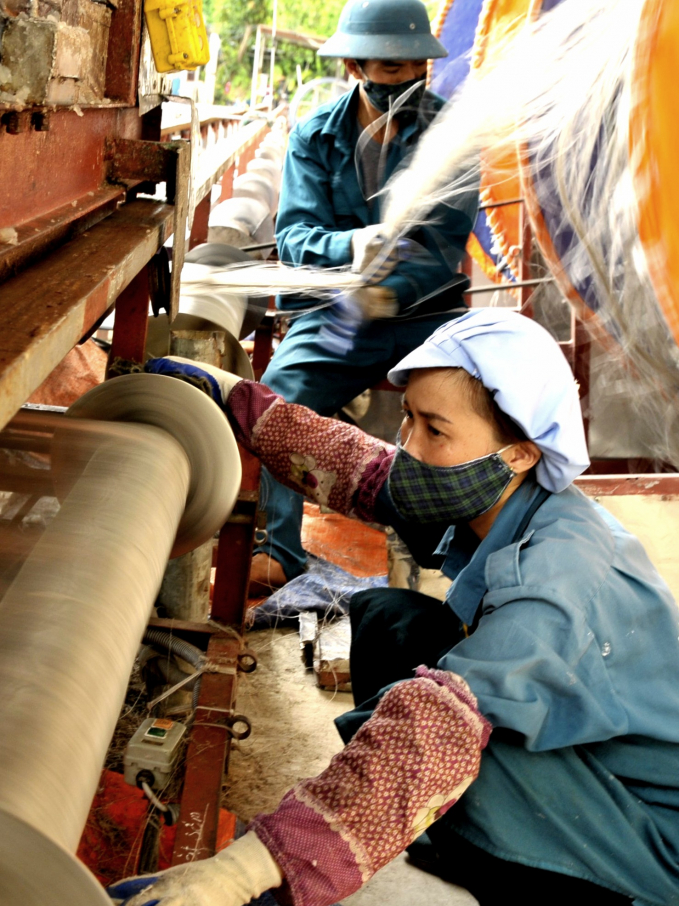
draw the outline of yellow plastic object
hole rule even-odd
[[[184,70],[192,70],[209,62],[209,42],[202,15],[202,0],[144,0],[144,11],[156,69],[160,73]]]

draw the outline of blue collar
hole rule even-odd
[[[474,548],[471,531],[466,527],[451,526],[444,535],[435,553],[445,558],[442,567],[443,574],[454,581],[446,596],[446,601],[464,624],[471,625],[481,602],[487,591],[486,570],[486,561],[491,554],[521,539],[516,536],[525,532],[526,521],[549,494],[531,478],[527,478],[509,499],[500,512],[487,536]]]
[[[358,131],[357,113],[360,84],[357,84],[353,89],[342,96],[334,103],[321,131],[322,135],[331,137],[338,148],[353,157]],[[399,144],[406,145],[415,133],[420,134],[423,130],[421,124],[416,121],[401,129],[391,144],[395,145]],[[425,98],[433,114],[439,111],[444,104],[444,100],[432,92],[426,91]]]

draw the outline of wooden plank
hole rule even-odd
[[[137,201],[123,207],[82,235],[0,287],[0,428],[6,423],[67,353],[106,311],[171,234],[175,211],[172,206],[144,201]]]

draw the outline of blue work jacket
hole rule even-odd
[[[635,904],[679,904],[679,608],[640,544],[609,513],[572,486],[557,495],[545,491],[529,479],[511,497],[481,543],[466,526],[448,528],[436,551],[444,573],[453,581],[446,600],[466,629],[437,666],[465,677],[494,729],[476,780],[454,808],[428,830],[431,838],[453,858],[456,833],[498,857],[582,878],[635,898]],[[384,497],[382,517],[387,518],[388,503]]]
[[[294,127],[289,137],[276,228],[279,258],[286,264],[328,267],[346,266],[352,262],[351,242],[354,230],[381,222],[380,195],[369,205],[360,185],[355,155],[360,129],[357,118],[359,85],[336,101],[321,107]],[[429,226],[408,235],[427,251],[416,260],[400,263],[383,284],[395,291],[401,314],[417,314],[418,304],[450,283],[463,257],[466,243],[477,214],[479,192],[475,190],[455,198],[454,207],[441,205],[432,212]],[[418,121],[401,129],[387,147],[384,175],[385,181],[407,158],[429,122],[445,102],[428,91],[424,100],[425,113]],[[287,310],[309,307],[309,300],[287,296],[277,299],[278,307]]]

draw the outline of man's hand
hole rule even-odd
[[[353,257],[352,272],[361,274],[368,285],[379,284],[391,274],[399,261],[410,260],[420,247],[415,243],[408,239],[403,238],[395,240],[388,231],[385,224],[376,224],[361,229],[355,230],[352,236],[351,248]]]
[[[364,320],[371,320],[392,317],[398,312],[397,296],[390,288],[383,286],[366,286],[366,287],[354,290],[347,294],[351,301],[355,303]]]
[[[280,886],[283,876],[278,866],[267,849],[254,832],[248,832],[245,836],[237,840],[226,849],[211,858],[174,867],[155,876],[141,877],[124,880],[107,888],[113,902],[129,906],[216,906],[243,906],[268,889]]]
[[[223,409],[228,398],[235,385],[243,379],[214,366],[175,356],[169,356],[149,360],[146,364],[144,370],[148,373],[153,373],[178,378],[197,387],[207,394]]]
[[[375,257],[383,248],[386,242],[385,226],[381,223],[368,226],[364,228],[355,230],[352,236],[351,247],[353,258],[352,271],[356,273],[363,273],[368,267]]]
[[[396,314],[398,310],[397,297],[391,289],[383,286],[365,286],[351,291],[339,293],[333,305],[328,308],[327,320],[319,332],[319,337],[324,347],[339,355],[346,355],[353,346],[358,331],[363,323],[378,318],[388,318]]]

